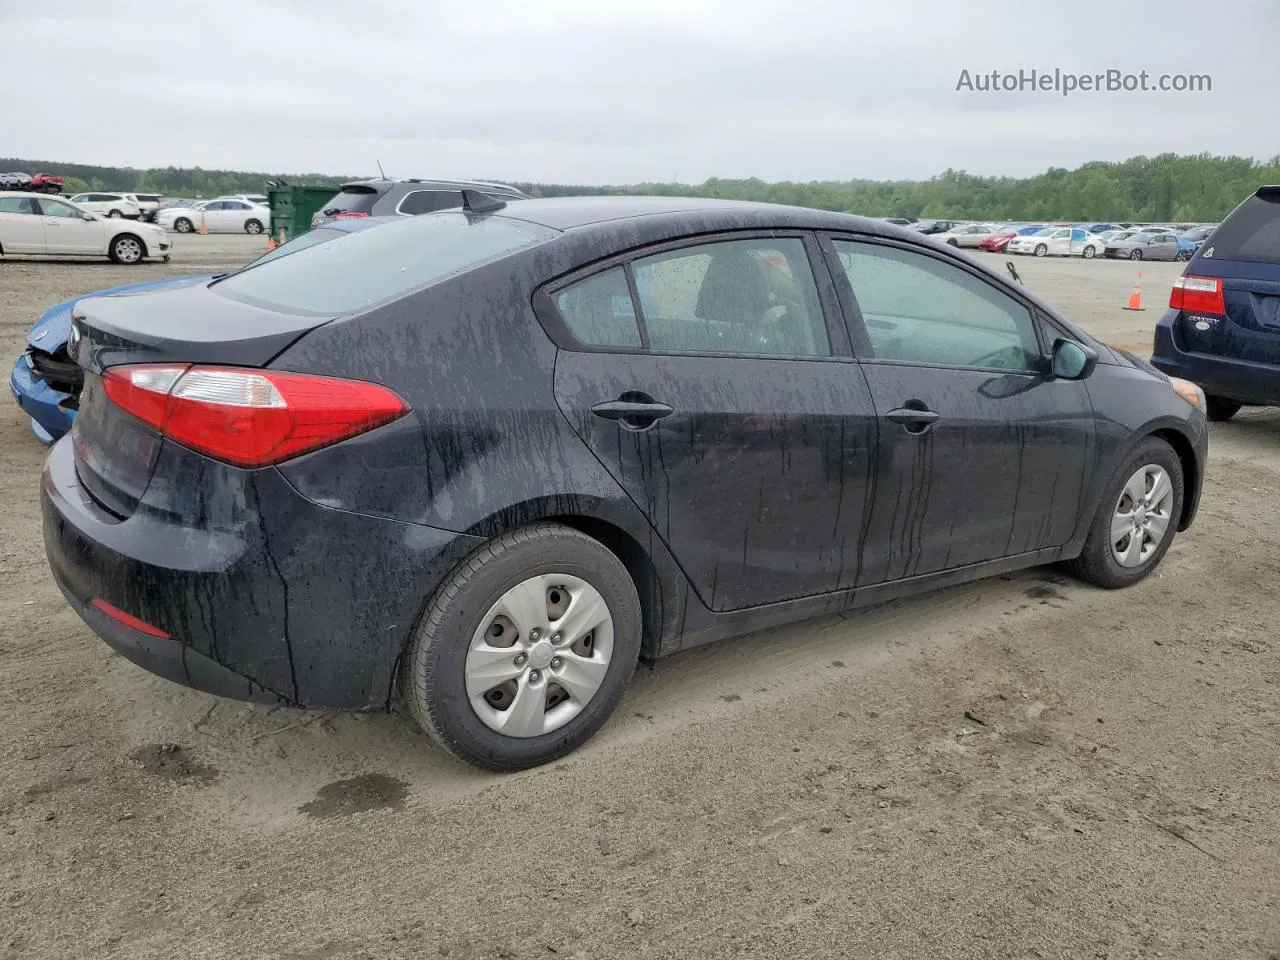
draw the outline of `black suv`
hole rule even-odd
[[[315,227],[341,217],[379,216],[386,215],[418,215],[462,206],[462,189],[474,190],[484,195],[505,200],[527,199],[527,195],[516,188],[501,184],[475,181],[416,179],[370,179],[345,183],[330,201],[312,217],[311,226]]]

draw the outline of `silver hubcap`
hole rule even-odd
[[[528,738],[554,731],[578,715],[595,696],[607,674],[613,649],[614,634],[611,614],[602,595],[586,581],[564,574],[530,577],[510,589],[489,609],[472,639],[464,666],[467,695],[474,711],[486,726],[509,737]]]
[[[1110,539],[1113,556],[1122,567],[1136,567],[1148,560],[1164,540],[1170,524],[1173,501],[1173,485],[1165,469],[1153,463],[1139,468],[1127,481],[1118,500],[1111,524]]]
[[[133,262],[141,258],[142,253],[140,245],[137,241],[130,239],[122,239],[116,243],[116,252],[119,259],[125,262]]]

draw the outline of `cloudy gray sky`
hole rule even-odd
[[[172,165],[288,172],[369,173],[379,159],[390,176],[448,175],[579,183],[700,182],[710,176],[775,179],[924,178],[950,167],[985,174],[1025,175],[1093,160],[1166,152],[1234,153],[1264,158],[1280,153],[1275,96],[1280,87],[1280,5],[1273,0],[981,4],[948,0],[510,0],[161,0],[0,0],[0,78],[8,91],[34,91],[20,107],[6,97],[0,153],[40,159],[146,167]],[[1211,93],[957,92],[961,72],[1055,70],[1081,74],[1108,71],[1211,74]]]

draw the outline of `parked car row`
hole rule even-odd
[[[1185,226],[1118,224],[1099,222],[1084,224],[1059,223],[1047,224],[957,222],[944,220],[912,220],[908,218],[886,218],[890,222],[933,237],[937,241],[959,248],[977,248],[985,251],[1038,256],[1080,256],[1084,258],[1105,257],[1139,260],[1189,260],[1214,230],[1214,225]]]
[[[33,175],[22,172],[0,173],[0,190],[16,190],[43,193],[56,194],[63,192],[64,182],[63,178],[44,173],[37,173]]]

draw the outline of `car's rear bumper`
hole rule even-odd
[[[1178,344],[1174,329],[1180,311],[1169,309],[1156,325],[1151,364],[1165,374],[1188,380],[1200,386],[1206,393],[1251,404],[1280,405],[1280,366],[1183,350]]]
[[[41,377],[36,374],[25,353],[18,357],[12,370],[9,385],[14,399],[31,419],[33,434],[44,444],[49,445],[68,431],[76,412],[65,405],[75,400],[71,394],[54,389]]]
[[[140,506],[125,520],[106,512],[80,487],[70,437],[52,447],[41,478],[45,547],[54,578],[74,608],[96,634],[139,665],[169,679],[221,696],[340,709],[380,709],[388,705],[398,662],[431,593],[448,570],[481,540],[431,528],[327,508],[302,496],[274,469],[242,472],[168,444]],[[125,625],[91,605],[98,599],[172,639],[163,639]]]

